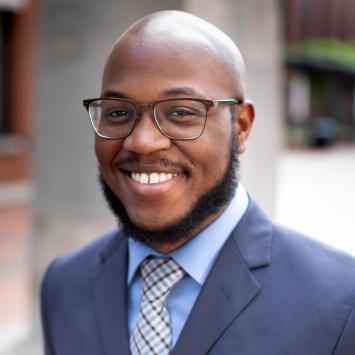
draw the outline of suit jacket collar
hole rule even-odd
[[[233,232],[231,237],[235,240],[242,257],[246,263],[249,269],[270,265],[271,261],[271,251],[273,230],[274,226],[270,220],[258,206],[254,200],[249,195],[249,205],[245,214],[238,225]]]
[[[175,347],[172,355],[186,354],[186,349],[195,355],[204,354],[210,349],[228,327],[257,296],[262,288],[249,270],[269,265],[271,261],[271,248],[273,227],[270,221],[251,198],[246,213],[225,244],[209,274]],[[127,242],[124,236],[117,233],[102,253],[98,268],[93,278],[93,296],[97,317],[99,332],[107,355],[119,354],[129,354],[129,348],[127,324],[127,295],[126,284],[127,262]],[[201,341],[196,340],[197,335]]]
[[[96,315],[99,334],[106,355],[129,354],[129,348],[127,322],[127,298],[126,285],[127,263],[127,240],[118,232],[102,252],[101,251],[98,267],[93,276],[93,299]]]

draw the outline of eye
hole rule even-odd
[[[197,114],[188,109],[184,108],[177,108],[175,109],[171,109],[168,113],[169,116],[176,116],[174,117],[185,116],[193,115]]]
[[[113,109],[105,112],[105,116],[108,117],[125,117],[130,115],[131,114],[127,111],[122,109]]]

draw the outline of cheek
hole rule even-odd
[[[122,143],[118,141],[104,139],[97,137],[95,141],[95,153],[100,166],[101,171],[103,172],[105,176],[109,176],[112,171],[112,162],[116,157]]]
[[[212,176],[217,177],[223,174],[229,161],[231,143],[232,135],[232,124],[229,118],[224,120],[220,120],[216,119],[206,123],[206,134],[204,138],[204,150],[208,165],[209,172]]]
[[[231,139],[231,131],[230,126],[225,127],[225,130],[211,125],[210,127],[207,127],[201,137],[193,141],[180,145],[184,155],[189,157],[195,168],[195,172],[193,181],[196,189],[200,190],[201,186],[205,186],[206,190],[218,183],[224,174],[229,162]]]

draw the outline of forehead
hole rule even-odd
[[[131,96],[141,91],[148,95],[174,87],[189,87],[209,98],[215,98],[223,96],[236,96],[238,89],[232,79],[234,75],[229,67],[205,44],[187,43],[183,41],[176,41],[153,40],[137,38],[135,40],[123,41],[115,46],[107,62],[104,72],[102,86],[102,92],[107,90],[128,91]]]

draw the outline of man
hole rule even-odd
[[[104,236],[82,250],[57,259],[47,271],[42,288],[42,311],[46,354],[68,355],[73,354],[211,354],[276,355],[280,354],[340,355],[355,354],[355,263],[352,258],[291,231],[275,225],[267,218],[238,182],[238,155],[244,152],[254,117],[254,107],[245,97],[243,60],[234,43],[218,29],[198,18],[182,12],[164,11],[147,16],[130,27],[115,43],[105,66],[100,97],[84,101],[96,133],[95,148],[100,170],[100,180],[105,197],[121,225],[120,229]]]

